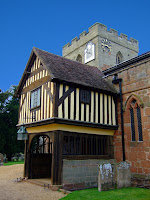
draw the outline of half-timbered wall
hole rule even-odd
[[[88,103],[82,103],[81,98],[81,89],[77,88],[71,90],[67,85],[60,84],[59,87],[59,96],[58,117],[61,118],[74,120],[78,120],[87,122],[98,123],[108,125],[116,125],[116,120],[115,101],[113,96],[106,94],[105,94],[98,92],[90,91],[90,102]],[[60,103],[60,102],[62,98],[69,90],[71,91],[65,99]]]
[[[25,81],[21,94],[20,101],[19,124],[25,123],[29,123],[42,120],[47,119],[54,117],[79,121],[95,123],[107,125],[116,125],[116,114],[115,101],[113,96],[96,91],[91,91],[85,90],[78,88],[74,88],[64,84],[57,84],[57,88],[56,93],[58,94],[54,94],[54,85],[56,84],[50,81],[50,76],[48,72],[37,56],[29,72],[29,74]],[[38,101],[38,107],[31,109],[31,93],[40,87],[40,106]],[[53,104],[55,101],[55,110],[54,112]],[[56,100],[53,96],[57,96]]]
[[[30,73],[30,74],[26,80],[21,94],[20,101],[19,124],[26,123],[28,123],[45,119],[53,117],[53,101],[54,85],[55,84],[50,81],[50,75],[49,75],[47,70],[44,67],[38,58],[36,58],[31,68],[31,71],[26,73]],[[31,92],[39,88],[40,88],[40,106],[34,109],[31,109]]]

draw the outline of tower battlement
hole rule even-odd
[[[86,43],[91,40],[92,40],[92,38],[99,36],[102,38],[107,38],[105,39],[115,42],[113,43],[118,43],[123,46],[128,48],[138,53],[139,49],[139,45],[137,40],[132,38],[128,39],[128,36],[122,33],[119,35],[117,30],[110,28],[112,29],[108,30],[106,25],[102,24],[97,22],[98,23],[96,23],[90,27],[89,28],[87,33],[87,31],[83,31],[79,36],[72,39],[71,43],[67,43],[67,44],[63,46],[63,56],[66,56],[68,53],[73,51]]]

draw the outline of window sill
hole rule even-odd
[[[143,141],[131,141],[130,143],[130,147],[136,147],[143,144]]]
[[[36,106],[38,107],[30,108],[31,113],[33,111],[34,111],[38,110],[42,107],[40,106]]]

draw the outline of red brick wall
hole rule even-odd
[[[125,144],[125,151],[126,161],[131,164],[131,172],[141,174],[150,174],[150,60],[143,60],[141,62],[128,67],[128,69],[123,70],[118,73],[118,77],[122,79],[122,86],[124,113],[123,112],[124,122]],[[136,141],[134,142],[131,141],[131,133],[130,112],[128,106],[128,102],[132,96],[136,99],[141,106],[142,134],[143,132],[143,142],[139,142],[138,139],[137,126],[135,127],[136,131]],[[121,125],[120,108],[120,104],[118,101],[118,119],[119,129],[115,132],[114,139],[114,151],[117,162],[122,161],[122,146]],[[119,87],[117,83],[116,88]],[[113,79],[110,76],[109,79]]]

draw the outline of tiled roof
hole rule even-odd
[[[116,92],[112,84],[109,83],[101,77],[105,76],[104,75],[97,67],[91,66],[86,65],[79,62],[73,61],[57,55],[52,54],[34,47],[33,51],[39,58],[44,66],[46,67],[50,74],[52,78],[61,81],[77,84],[82,86],[86,86],[105,91],[110,91],[108,92],[116,93]]]

